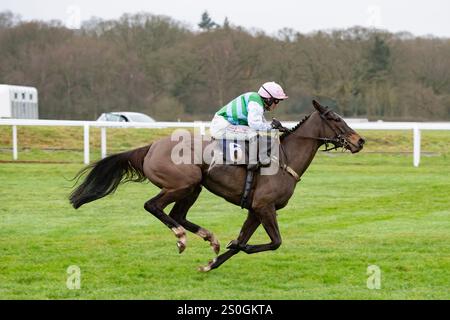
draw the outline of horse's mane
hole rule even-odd
[[[307,115],[294,127],[288,131],[284,132],[280,137],[281,140],[288,136],[292,133],[296,131],[311,115],[310,113],[309,115]]]

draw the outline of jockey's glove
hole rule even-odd
[[[280,121],[274,118],[273,117],[271,125],[273,127],[271,128],[277,129],[281,132],[285,132],[289,131],[289,129],[285,127],[283,127]]]

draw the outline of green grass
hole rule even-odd
[[[413,168],[411,155],[361,153],[356,155],[335,153],[330,155],[319,154],[298,186],[288,206],[279,212],[279,224],[284,244],[276,251],[248,255],[240,253],[216,270],[205,274],[196,271],[197,266],[206,264],[213,256],[208,244],[194,235],[188,233],[188,246],[184,254],[179,255],[172,232],[143,209],[144,202],[159,191],[150,184],[128,184],[121,186],[115,194],[75,210],[70,207],[67,198],[72,182],[66,181],[82,168],[82,164],[30,164],[0,163],[0,299],[450,299],[450,167],[447,144],[436,146],[445,137],[443,133],[430,134],[432,143],[424,136],[424,145],[441,155],[423,157],[420,168]],[[204,190],[189,214],[191,220],[213,231],[224,246],[237,236],[245,217],[245,212]],[[81,290],[66,289],[67,269],[71,264],[81,267]],[[378,265],[381,270],[381,290],[369,290],[366,285],[368,265]],[[261,227],[251,239],[251,243],[263,243],[269,240]]]

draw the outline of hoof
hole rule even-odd
[[[173,228],[172,227],[172,231],[176,234],[175,235],[178,239],[177,244],[178,250],[179,248],[179,253],[181,253],[185,250],[186,246],[186,233],[184,228],[180,226],[181,227]]]
[[[201,228],[200,228],[198,232],[195,233],[202,238],[210,243],[211,248],[216,255],[218,255],[220,251],[220,246],[219,242],[214,235],[214,234],[205,229]]]
[[[233,240],[229,242],[226,248],[229,249],[239,249],[238,242],[237,240]]]
[[[213,264],[215,263],[217,259],[215,259],[211,260],[208,264],[209,265],[204,266],[200,266],[198,269],[199,272],[209,272],[212,268]]]
[[[220,244],[216,239],[215,242],[211,242],[211,244],[210,245],[213,251],[216,255],[218,255],[220,251]]]
[[[179,253],[181,254],[186,248],[186,244],[184,242],[180,241],[178,241],[177,244],[178,250],[179,248]]]
[[[208,266],[200,266],[198,269],[199,272],[207,272],[211,270],[211,268],[208,264]]]

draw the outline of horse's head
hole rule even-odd
[[[321,105],[317,101],[313,100],[313,106],[318,112],[323,123],[322,130],[322,137],[326,139],[331,143],[337,148],[342,147],[349,150],[353,153],[357,153],[362,149],[365,142],[365,139],[348,126],[347,124],[340,116],[330,109]]]

